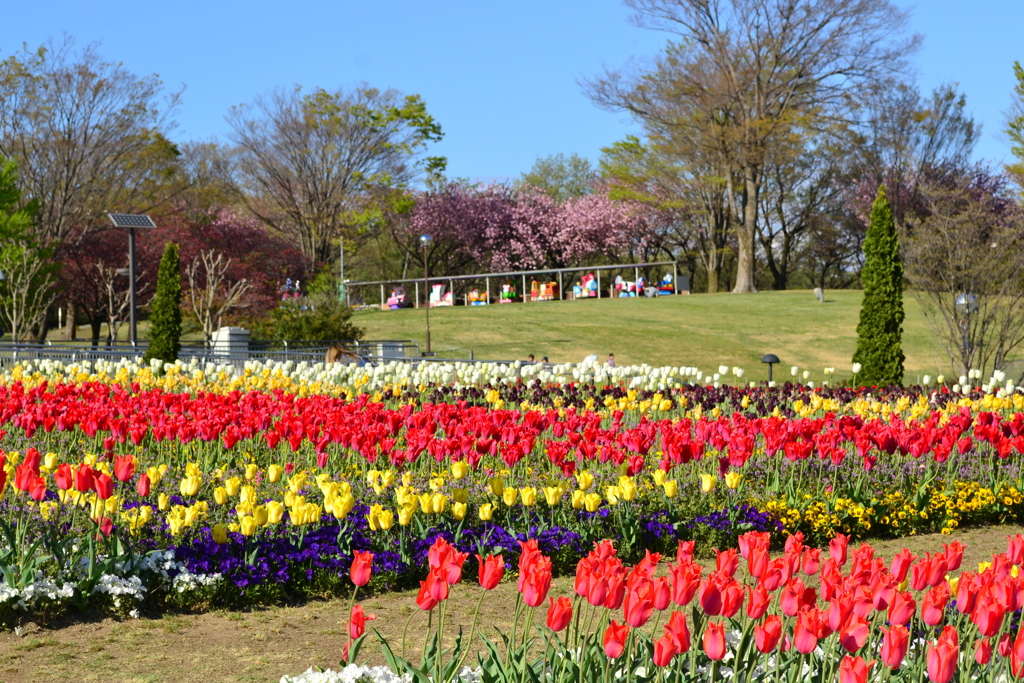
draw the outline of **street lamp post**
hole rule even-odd
[[[429,274],[428,255],[428,249],[432,241],[432,237],[428,234],[424,234],[419,238],[423,249],[424,267],[425,310],[425,319],[426,323],[425,334],[425,351],[424,355],[431,355],[431,344],[429,314],[430,306]]]
[[[115,228],[129,228],[129,286],[130,308],[130,325],[129,330],[130,342],[134,347],[137,343],[137,310],[135,228],[156,228],[155,223],[146,215],[117,214],[107,213]]]

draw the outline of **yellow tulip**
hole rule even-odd
[[[625,477],[620,478],[619,488],[621,492],[621,497],[626,501],[631,501],[635,499],[638,493],[638,490],[634,481],[631,478]]]
[[[577,510],[583,509],[584,503],[585,493],[581,490],[574,490],[571,495],[572,507]]]
[[[408,526],[412,521],[416,508],[416,504],[414,504],[402,506],[399,510],[398,518],[400,526]]]
[[[701,490],[706,493],[712,491],[715,487],[717,479],[714,475],[708,474],[700,474]]]
[[[384,509],[380,511],[378,519],[379,528],[385,531],[389,530],[394,525],[394,515],[392,511],[388,509]]]
[[[531,506],[536,503],[537,495],[537,490],[533,487],[523,487],[520,491],[521,498],[524,506]]]
[[[244,502],[255,503],[257,499],[256,491],[254,487],[250,485],[246,485],[240,488],[240,501]]]
[[[279,482],[284,472],[284,468],[276,464],[272,464],[268,467],[267,474],[267,478],[270,483],[275,483]]]
[[[285,506],[289,508],[293,507],[296,496],[291,490],[287,490],[284,495],[283,500]]]
[[[267,512],[267,522],[273,524],[277,524],[281,522],[286,508],[282,503],[275,501],[271,501],[266,504]]]
[[[339,520],[344,519],[350,513],[354,506],[355,500],[351,493],[346,493],[335,498],[331,513]]]
[[[444,512],[447,502],[447,496],[436,492],[431,499],[431,506],[433,513],[438,514]]]
[[[219,505],[223,505],[227,502],[228,494],[226,488],[222,486],[214,488],[214,496],[215,502]]]
[[[664,470],[658,469],[653,473],[653,478],[655,485],[659,486],[663,486],[667,478],[667,474]]]
[[[735,471],[730,471],[725,475],[724,479],[726,486],[730,489],[736,489],[739,485],[742,479],[742,475]]]
[[[253,518],[258,527],[262,527],[268,525],[269,515],[267,507],[263,505],[260,505],[253,508]]]
[[[198,465],[198,464],[190,462],[186,464],[186,476],[195,477],[201,476],[202,473]]]
[[[452,463],[451,468],[452,475],[454,479],[459,480],[463,479],[469,473],[469,465],[465,462],[460,461]]]
[[[147,470],[147,474],[149,478],[151,486],[156,486],[161,479],[165,471],[165,470],[160,467],[149,467]]]
[[[602,501],[600,494],[592,492],[584,495],[584,504],[587,511],[592,513],[598,510]]]
[[[509,487],[511,488],[505,488],[503,492],[503,500],[506,506],[512,506],[515,504],[518,494],[517,489]]]
[[[161,511],[166,511],[169,506],[169,496],[165,493],[160,493],[158,497],[158,509]]]
[[[557,504],[561,497],[564,491],[561,487],[557,486],[552,487],[545,487],[544,490],[545,500],[549,506],[553,506]]]
[[[180,494],[184,497],[189,498],[193,497],[197,494],[202,482],[201,478],[198,476],[187,476],[181,480],[179,488]]]
[[[452,498],[456,501],[464,504],[468,502],[468,493],[467,489],[463,488],[457,488],[452,491]]]
[[[429,514],[433,512],[432,503],[432,494],[428,493],[424,493],[419,496],[419,501],[422,513]]]
[[[586,491],[592,486],[594,479],[593,475],[586,471],[581,471],[576,474],[577,481],[580,490]]]
[[[396,475],[393,470],[389,470],[382,473],[381,478],[381,483],[384,488],[389,488],[394,484]]]
[[[226,527],[220,524],[215,524],[212,530],[213,541],[218,544],[226,544],[228,539]]]
[[[402,485],[408,487],[412,485],[413,481],[413,477],[411,473],[406,472],[402,476]]]
[[[238,494],[241,483],[241,479],[237,477],[232,477],[224,481],[224,487],[228,495],[232,497]]]
[[[505,490],[505,486],[503,478],[496,476],[491,478],[488,483],[488,491],[490,494],[498,497],[503,496]]]
[[[458,521],[463,520],[466,515],[468,507],[466,503],[456,502],[452,506],[452,514],[454,518]]]
[[[673,498],[677,495],[678,489],[678,483],[675,479],[664,482],[663,486],[665,495],[669,498]]]
[[[623,494],[619,486],[607,486],[605,490],[605,497],[610,505],[617,505]]]
[[[257,527],[253,518],[248,516],[242,518],[239,523],[240,525],[240,531],[242,535],[247,537],[255,534]]]
[[[258,466],[253,463],[248,463],[245,468],[244,475],[246,480],[249,481],[253,480],[256,476],[258,472]]]
[[[481,521],[490,521],[493,516],[494,506],[490,503],[484,503],[479,507],[478,516]]]
[[[58,463],[58,454],[51,452],[47,452],[43,459],[43,466],[47,471],[52,470],[57,467]]]

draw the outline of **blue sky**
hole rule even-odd
[[[0,30],[0,58],[68,32],[82,44],[99,40],[102,54],[139,74],[158,73],[170,89],[186,86],[175,135],[178,140],[224,138],[228,129],[224,117],[228,109],[276,86],[334,87],[363,83],[422,95],[447,135],[430,153],[448,156],[450,175],[482,180],[498,180],[520,175],[541,155],[576,152],[595,160],[601,148],[638,129],[623,115],[597,110],[583,94],[577,80],[600,72],[603,65],[622,66],[632,56],[651,56],[664,44],[665,36],[629,25],[627,8],[616,0],[443,0],[432,2],[401,0],[314,2],[224,1],[136,2],[49,0],[44,6],[21,3],[7,9]],[[923,0],[912,10],[911,29],[925,35],[924,47],[913,60],[920,83],[926,91],[943,82],[957,82],[968,97],[969,108],[985,128],[976,156],[1002,162],[1009,154],[1001,131],[1013,88],[1012,62],[1024,59],[1018,33],[1024,22],[1024,3],[1013,0]]]

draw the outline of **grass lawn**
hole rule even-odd
[[[618,364],[687,365],[714,372],[721,365],[744,367],[751,379],[763,379],[765,372],[758,360],[766,353],[776,353],[784,366],[775,370],[788,378],[791,364],[812,371],[811,380],[822,381],[822,368],[835,367],[837,380],[849,375],[862,297],[861,290],[827,291],[825,304],[818,303],[810,291],[763,292],[751,295],[703,294],[642,299],[609,299],[430,309],[432,349],[444,358],[468,358],[471,350],[476,359],[524,359],[532,352],[538,360],[546,355],[554,362],[577,362],[589,354],[615,354]],[[906,319],[903,343],[907,383],[914,382],[926,374],[950,374],[950,363],[927,325],[917,301],[910,294],[905,298]],[[395,311],[360,311],[353,318],[370,339],[415,339],[424,344],[424,310],[408,309]]]
[[[345,639],[345,622],[349,595],[297,606],[197,614],[170,614],[154,618],[88,621],[61,627],[26,624],[22,636],[0,631],[0,681],[5,683],[72,682],[205,683],[209,681],[278,681],[283,674],[298,674],[313,665],[336,668]],[[360,600],[367,612],[378,617],[367,626],[380,630],[394,647],[400,650],[403,630],[412,616],[407,643],[409,657],[418,659],[427,618],[415,605],[416,592],[397,592]],[[1019,526],[1005,526],[963,530],[956,535],[966,546],[962,571],[977,569],[977,563],[1006,550],[1006,536],[1024,532]],[[509,633],[515,598],[515,580],[506,580],[484,600],[480,621],[481,632],[495,640],[497,627]],[[479,592],[474,571],[452,590],[448,612],[452,626],[462,626],[467,635]],[[870,543],[887,562],[900,548],[907,547],[916,555],[938,551],[952,538],[938,534]],[[359,658],[365,663],[384,664],[379,645],[371,635]],[[550,594],[554,596],[572,594],[572,576],[555,579]],[[542,624],[545,612],[538,610],[537,621]],[[713,566],[713,560],[703,560],[705,568]],[[468,663],[475,665],[475,655]]]

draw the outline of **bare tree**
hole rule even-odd
[[[754,258],[763,170],[775,141],[796,123],[812,129],[843,115],[857,91],[904,67],[904,57],[916,47],[917,39],[895,40],[906,23],[906,15],[887,0],[626,0],[637,12],[635,19],[640,26],[665,31],[675,37],[651,66],[629,76],[612,71],[586,84],[589,96],[601,106],[629,111],[640,122],[666,136],[714,147],[728,162],[727,182],[738,240],[736,292],[755,292]]]
[[[926,318],[949,357],[954,373],[965,374],[972,368],[984,371],[1003,369],[1010,353],[1024,342],[1024,215],[1007,190],[1005,178],[990,173],[981,167],[928,182],[920,187],[924,210],[918,215],[908,214],[901,239],[901,249],[907,276],[924,310]]]
[[[47,310],[57,296],[55,272],[46,249],[37,247],[30,239],[10,240],[0,246],[0,272],[4,276],[0,281],[0,321],[9,331],[15,341],[24,340],[44,325]]]
[[[252,284],[245,278],[229,284],[228,274],[232,259],[225,259],[223,253],[212,250],[201,250],[186,268],[185,272],[188,285],[188,296],[192,310],[202,329],[207,346],[212,340],[213,332],[220,327],[223,317],[232,310],[246,306],[245,298],[252,288]]]
[[[380,91],[363,85],[349,92],[318,89],[304,96],[299,89],[274,91],[269,96],[257,97],[253,105],[234,108],[228,117],[237,151],[238,192],[251,211],[267,225],[295,239],[310,266],[336,260],[334,241],[343,236],[350,238],[365,215],[366,203],[377,187],[401,186],[415,176],[414,158],[428,142],[441,139],[441,128],[427,112],[424,102],[418,95],[403,96],[395,90]],[[428,170],[443,169],[443,160],[427,157]]]
[[[27,49],[0,62],[0,154],[18,162],[23,200],[38,202],[37,234],[46,241],[62,241],[73,228],[87,228],[102,220],[108,210],[147,211],[164,200],[169,178],[174,174],[178,150],[164,135],[170,127],[168,116],[177,108],[178,94],[168,95],[163,113],[158,110],[163,87],[157,76],[137,77],[118,63],[104,61],[94,44],[76,52],[73,39],[66,37],[60,42],[51,41],[34,52]]]

